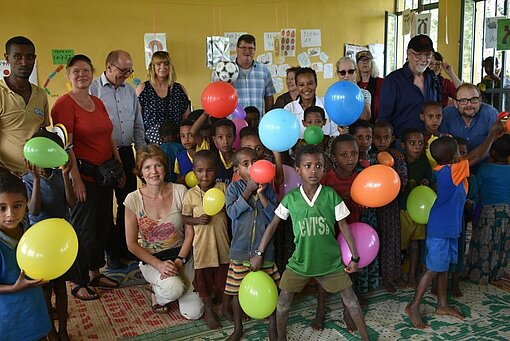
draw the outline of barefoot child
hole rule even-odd
[[[51,329],[51,325],[46,304],[41,286],[47,283],[41,280],[26,278],[23,270],[19,268],[16,258],[16,249],[19,241],[23,234],[28,228],[28,222],[23,220],[27,207],[27,196],[24,184],[18,177],[9,173],[0,173],[0,180],[0,315],[0,323],[1,339],[6,340],[36,340],[45,339]]]
[[[281,292],[279,296],[276,315],[278,339],[286,341],[286,330],[289,311],[295,293],[302,291],[311,278],[315,278],[324,289],[329,292],[339,292],[363,339],[368,340],[368,333],[365,322],[348,274],[356,271],[358,256],[355,245],[345,218],[349,215],[349,211],[341,199],[332,188],[319,184],[324,172],[324,157],[322,153],[316,146],[308,145],[300,149],[296,156],[296,170],[303,180],[303,185],[289,192],[275,211],[275,216],[267,228],[251,262],[252,270],[256,271],[261,268],[264,254],[279,223],[283,219],[292,218],[296,248],[282,277],[280,284]],[[335,226],[337,222],[340,229],[354,257],[345,269],[341,260],[339,247],[335,237]]]
[[[215,153],[207,150],[202,150],[194,154],[193,170],[198,180],[198,185],[188,190],[185,196],[182,211],[184,222],[194,227],[193,249],[195,272],[195,283],[196,287],[205,307],[204,315],[209,329],[217,329],[221,327],[213,311],[213,297],[221,303],[229,264],[229,240],[227,230],[227,217],[224,210],[213,216],[206,215],[203,208],[203,196],[209,189],[217,188],[224,192],[226,187],[224,183],[216,182],[216,172],[217,166]],[[223,304],[224,311],[228,306]]]
[[[423,329],[427,327],[420,315],[419,308],[420,303],[432,279],[437,277],[437,304],[436,315],[450,315],[462,319],[464,318],[463,314],[447,304],[447,273],[450,262],[456,263],[458,258],[458,238],[462,228],[462,215],[468,189],[467,178],[469,174],[469,167],[480,161],[486,154],[495,138],[502,133],[502,126],[498,121],[491,129],[487,138],[481,145],[466,156],[463,160],[459,161],[459,154],[457,142],[451,137],[440,137],[430,145],[432,155],[439,165],[434,169],[437,182],[437,198],[431,209],[427,226],[427,233],[426,244],[428,251],[426,262],[426,271],[420,280],[416,289],[413,301],[406,306],[405,311],[415,328]]]
[[[232,238],[229,257],[230,262],[225,290],[225,294],[233,296],[234,331],[228,340],[240,340],[243,333],[242,313],[238,297],[239,287],[243,279],[250,270],[249,259],[254,256],[255,250],[261,239],[266,227],[273,218],[277,199],[275,191],[270,184],[257,184],[250,177],[250,168],[257,159],[257,152],[250,148],[245,147],[239,149],[234,156],[234,171],[240,176],[240,180],[231,183],[228,187],[226,193],[226,201],[227,213],[232,220]],[[261,270],[269,274],[278,285],[280,277],[278,270],[274,262],[274,250],[273,243],[269,243],[265,253],[265,261]],[[274,313],[269,319],[269,340],[276,340],[276,324]]]

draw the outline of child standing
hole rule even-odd
[[[238,297],[239,287],[243,279],[250,270],[249,260],[255,255],[255,250],[261,239],[269,222],[273,219],[277,198],[273,187],[269,184],[257,184],[250,178],[250,168],[257,159],[257,155],[254,149],[245,147],[239,149],[234,156],[234,171],[240,176],[240,180],[231,183],[228,187],[226,193],[226,201],[227,213],[232,220],[232,238],[229,257],[230,262],[225,290],[225,294],[233,296],[233,303],[234,331],[228,340],[240,340],[243,332],[242,313]],[[274,261],[274,250],[273,243],[270,243],[266,249],[265,262],[261,269],[272,277],[275,282],[279,283],[280,276]],[[274,313],[269,320],[269,336],[270,340],[276,340],[276,323]]]
[[[179,127],[175,123],[171,122],[165,122],[160,126],[159,131],[160,136],[162,143],[160,147],[167,156],[170,166],[170,170],[166,177],[166,181],[171,182],[177,182],[177,175],[174,170],[174,166],[176,158],[179,153],[184,151],[185,149],[179,141]]]
[[[194,225],[193,249],[195,272],[195,283],[200,297],[203,301],[205,308],[205,318],[209,329],[217,329],[221,327],[213,311],[213,297],[221,302],[229,264],[229,240],[227,230],[227,218],[224,209],[212,217],[204,213],[203,204],[203,196],[209,189],[217,188],[224,192],[226,187],[224,183],[216,182],[216,171],[217,167],[216,156],[213,151],[203,150],[194,154],[193,170],[198,180],[198,185],[188,190],[185,196],[182,211],[185,224]],[[227,304],[223,304],[223,310],[228,309]]]
[[[251,261],[252,270],[256,271],[261,268],[264,254],[281,219],[292,218],[296,246],[296,250],[292,256],[280,282],[280,292],[276,313],[278,338],[286,341],[286,330],[289,311],[295,293],[302,291],[311,278],[315,278],[324,289],[329,292],[339,292],[364,341],[369,339],[365,322],[348,274],[357,271],[358,253],[345,218],[349,215],[349,211],[341,199],[332,188],[319,184],[324,172],[324,157],[319,149],[311,144],[300,149],[296,156],[296,170],[303,180],[303,185],[289,192],[276,209],[274,218],[268,226]],[[344,268],[341,260],[339,247],[335,237],[335,228],[337,224],[345,238],[353,256],[348,266]]]
[[[217,151],[217,168],[216,181],[225,183],[226,186],[231,182],[233,175],[233,153],[234,155],[233,146],[236,135],[236,128],[234,123],[228,119],[220,119],[213,124],[213,132],[212,139]]]
[[[177,176],[177,182],[185,185],[185,176],[191,171],[193,171],[193,157],[196,152],[202,150],[207,150],[210,148],[209,143],[202,138],[198,133],[198,128],[195,129],[193,121],[187,120],[183,120],[179,128],[179,133],[181,142],[185,150],[178,153],[176,157],[174,168],[174,172]],[[197,129],[197,132],[193,131]]]
[[[439,137],[448,135],[439,132],[439,128],[442,122],[442,104],[439,102],[431,101],[423,103],[422,112],[420,115],[420,119],[424,122],[424,130],[423,134],[424,136],[425,150],[428,157],[430,155],[429,146],[433,140]],[[428,159],[431,169],[438,165],[433,158],[429,157]]]
[[[248,126],[256,128],[258,128],[260,120],[260,112],[256,107],[252,106],[249,106],[244,108],[244,109],[246,113],[246,120],[248,124]]]
[[[47,282],[36,279],[27,279],[23,270],[19,268],[16,258],[16,249],[19,241],[23,234],[28,228],[28,222],[23,220],[27,207],[27,196],[24,184],[19,178],[9,173],[0,173],[0,180],[0,315],[0,329],[2,333],[1,337],[5,340],[36,340],[45,339],[51,329],[51,325],[46,304],[41,286]]]
[[[458,237],[462,228],[462,215],[468,189],[467,178],[469,174],[469,167],[482,159],[490,147],[496,136],[502,133],[502,126],[498,121],[491,129],[487,138],[481,145],[466,156],[464,160],[459,161],[458,145],[452,137],[442,137],[434,141],[430,146],[432,155],[439,165],[434,169],[437,182],[438,196],[431,209],[427,226],[427,234],[426,243],[428,251],[426,261],[426,271],[420,280],[416,289],[413,301],[406,306],[405,311],[415,328],[423,329],[427,327],[420,315],[419,306],[422,298],[432,279],[437,278],[437,289],[438,296],[436,314],[441,315],[450,315],[462,319],[464,318],[463,314],[447,304],[447,273],[450,262],[456,263],[458,258]]]

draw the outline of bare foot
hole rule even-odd
[[[217,320],[211,308],[206,307],[204,315],[205,320],[207,325],[208,325],[209,329],[217,329],[221,328],[221,326]]]
[[[412,307],[411,304],[408,304],[405,309],[405,313],[407,314],[411,321],[414,327],[420,329],[424,329],[430,327],[426,324],[425,324],[421,317],[418,307]]]
[[[346,329],[349,331],[347,332],[353,333],[357,331],[357,328],[347,308],[345,306],[344,309],[343,313],[344,317],[344,321],[346,324]]]
[[[449,315],[457,318],[463,320],[465,317],[461,312],[454,308],[450,306],[446,306],[444,307],[438,307],[435,312],[438,315]]]
[[[225,303],[227,302],[223,302],[222,309],[222,314],[228,321],[233,322],[234,322],[232,308],[231,304],[229,308],[229,305]],[[241,333],[242,335],[242,332]]]
[[[454,298],[458,298],[463,296],[463,294],[461,290],[460,289],[459,285],[454,285],[452,289],[452,295]]]
[[[243,334],[243,330],[238,330],[234,329],[233,333],[228,337],[226,341],[237,341],[241,340]]]
[[[311,326],[313,330],[322,331],[324,330],[324,322],[325,318],[324,314],[316,314],[315,318],[314,319],[311,324]]]
[[[368,302],[364,295],[360,294],[357,295],[357,296],[360,307],[365,308],[363,307],[367,307],[368,303]]]

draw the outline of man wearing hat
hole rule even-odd
[[[383,78],[378,77],[378,71],[376,67],[372,64],[373,57],[370,51],[366,50],[367,51],[361,51],[356,54],[356,60],[359,72],[359,78],[357,84],[360,88],[364,89],[370,92],[372,100],[371,103],[371,122],[373,123],[378,119],[380,90],[383,82]]]
[[[431,71],[428,67],[434,52],[432,40],[427,35],[417,35],[409,41],[407,52],[407,61],[401,68],[394,71],[388,75],[385,79],[381,89],[379,104],[379,121],[386,121],[393,124],[395,134],[398,138],[404,130],[408,128],[414,128],[423,129],[423,123],[420,119],[420,115],[423,103],[430,101],[441,101],[441,92],[439,80],[433,71]]]

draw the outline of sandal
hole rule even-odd
[[[120,285],[119,281],[116,280],[106,276],[107,275],[101,274],[100,274],[90,281],[89,285],[93,287],[95,287],[103,289],[111,289],[118,288]],[[107,284],[103,281],[100,280],[105,279],[113,283],[114,284]]]
[[[87,301],[99,299],[99,294],[87,286],[77,285],[71,291],[71,293],[74,297],[83,301]],[[78,294],[79,290],[83,288],[87,291],[91,297],[83,296]]]
[[[166,314],[169,312],[169,308],[168,305],[167,305],[153,304],[155,305],[151,305],[151,308],[154,313],[159,314]]]

